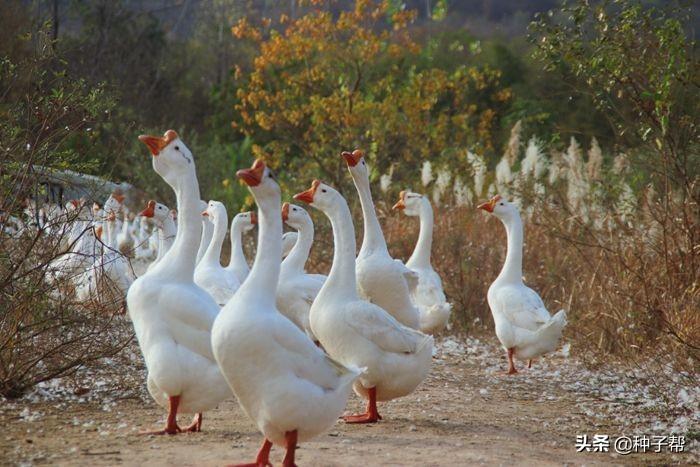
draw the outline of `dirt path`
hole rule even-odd
[[[385,419],[378,424],[361,426],[338,423],[329,433],[302,445],[298,452],[298,464],[327,466],[356,465],[608,465],[612,464],[653,465],[684,464],[693,462],[694,454],[651,453],[622,456],[611,453],[576,453],[575,442],[576,434],[644,435],[644,425],[653,421],[653,414],[639,418],[640,410],[636,405],[621,409],[582,382],[576,365],[559,354],[514,377],[503,376],[500,372],[506,363],[492,345],[473,341],[465,346],[452,340],[441,344],[429,379],[410,397],[384,404],[379,408]],[[204,432],[170,437],[136,435],[138,430],[158,427],[164,418],[164,412],[149,399],[138,397],[101,404],[99,400],[6,403],[0,414],[4,429],[0,437],[0,464],[198,466],[219,466],[234,462],[252,461],[261,440],[259,433],[233,401],[226,401],[220,408],[205,415]],[[622,418],[590,413],[593,408],[621,410]],[[621,420],[630,419],[633,415],[642,420],[634,433]],[[276,446],[271,459],[279,465],[284,451]],[[353,395],[348,410],[360,410],[361,402]]]

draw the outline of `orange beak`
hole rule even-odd
[[[251,224],[255,225],[258,223],[258,219],[257,214],[255,211],[252,211],[250,215],[251,223]]]
[[[157,203],[153,200],[149,200],[147,204],[147,207],[139,213],[139,217],[140,216],[151,218],[153,217],[155,212],[154,211],[156,204]]]
[[[357,149],[352,152],[344,151],[340,154],[345,160],[349,167],[355,167],[364,156],[363,151]]]
[[[122,204],[125,198],[125,195],[116,192],[111,195],[118,203]]]
[[[285,202],[282,207],[281,213],[283,222],[285,222],[288,220],[289,208],[289,203]]]
[[[501,196],[499,195],[495,195],[490,201],[486,202],[483,203],[477,206],[477,209],[482,209],[490,213],[492,213],[497,202],[501,200]]]
[[[236,176],[241,179],[250,187],[254,187],[259,185],[262,180],[263,174],[264,174],[265,164],[262,159],[256,159],[251,168],[238,170],[236,173]]]
[[[169,143],[178,138],[178,134],[173,130],[167,130],[165,134],[161,137],[148,135],[141,135],[137,138],[142,142],[148,147],[150,151],[153,156],[158,156],[162,149],[166,147]]]
[[[79,206],[79,201],[74,199],[72,200],[70,200],[70,203],[75,207],[73,208],[78,208]]]
[[[114,211],[110,211],[107,216],[107,221],[115,221],[116,219],[116,215]]]
[[[315,193],[321,183],[319,180],[313,180],[311,188],[303,192],[297,194],[293,196],[294,199],[300,201],[310,204],[312,204],[314,200]]]
[[[175,220],[177,219],[177,211],[175,209],[171,209],[170,212],[171,215],[174,221]]]
[[[207,217],[209,216],[208,212],[206,210],[202,212],[201,215]]]
[[[405,201],[406,192],[405,190],[400,192],[400,196],[398,202],[391,208],[393,209],[404,210],[406,206]]]
[[[101,240],[103,230],[102,226],[98,226],[95,230],[95,234],[98,239]]]

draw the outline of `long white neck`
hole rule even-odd
[[[168,216],[159,227],[158,230],[158,247],[157,256],[153,263],[158,263],[162,259],[172,246],[176,232],[174,221],[170,216]]]
[[[143,220],[142,218],[139,228],[139,238],[138,238],[140,245],[138,245],[142,248],[146,248],[149,246],[147,245],[148,239],[147,223],[144,218]]]
[[[429,201],[424,197],[421,201],[419,214],[420,224],[419,236],[414,251],[406,264],[411,267],[426,268],[430,268],[431,249],[432,245],[434,221],[432,208]]]
[[[318,295],[329,295],[335,298],[352,299],[357,299],[355,261],[356,241],[351,213],[345,200],[341,200],[335,208],[326,213],[330,220],[332,226],[334,241],[334,247],[333,262],[328,277]]]
[[[359,175],[357,177],[353,174],[353,179],[359,195],[363,214],[363,240],[359,256],[367,255],[373,252],[382,251],[388,254],[388,250],[386,244],[376,213],[372,198],[369,181],[368,179]]]
[[[194,168],[186,174],[178,178],[172,186],[176,195],[178,213],[180,221],[174,243],[170,249],[154,269],[158,273],[184,281],[193,282],[193,276],[198,246],[202,235],[199,187]]]
[[[231,225],[230,236],[231,249],[229,265],[225,268],[230,271],[234,270],[237,267],[243,267],[248,269],[248,264],[243,249],[242,234],[243,236],[243,229],[242,225],[234,220]]]
[[[117,225],[116,227],[117,220],[108,220],[106,223],[106,230],[107,238],[105,243],[109,248],[116,249],[116,239]]]
[[[220,267],[220,258],[222,246],[225,239],[228,223],[227,217],[222,210],[220,214],[218,211],[213,223],[213,235],[208,247],[201,261],[206,264],[219,265]]]
[[[200,262],[205,254],[212,239],[214,229],[213,224],[207,220],[200,220],[200,229],[202,232],[199,245],[196,256],[196,264]]]
[[[311,247],[313,243],[314,233],[314,226],[310,219],[305,219],[305,220],[298,230],[298,239],[289,254],[282,262],[281,268],[284,273],[294,272],[297,273],[304,273],[304,267],[309,255]]]
[[[282,241],[281,196],[277,194],[268,198],[255,198],[258,206],[258,246],[255,257],[254,263],[247,278],[239,290],[240,294],[255,297],[256,306],[250,309],[275,310],[276,292],[279,279],[282,250]]]
[[[523,226],[520,216],[516,214],[503,222],[505,226],[507,235],[507,253],[504,265],[497,279],[511,283],[522,283],[522,267],[523,245]]]

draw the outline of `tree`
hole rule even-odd
[[[100,165],[95,156],[100,134],[106,125],[115,100],[101,87],[92,87],[85,80],[73,79],[63,72],[51,71],[58,60],[49,41],[33,53],[30,46],[24,55],[12,60],[3,53],[0,57],[0,149],[0,396],[11,398],[20,396],[37,383],[68,375],[103,358],[117,354],[132,338],[128,322],[116,318],[122,299],[99,307],[77,302],[67,292],[73,283],[66,278],[54,279],[57,269],[54,262],[79,240],[69,240],[68,227],[77,220],[78,210],[71,214],[60,207],[48,214],[41,202],[48,198],[54,203],[67,201],[54,198],[54,194],[73,188],[67,178],[62,177],[59,189],[47,188],[47,174],[65,174],[62,170],[93,171]],[[34,199],[25,205],[25,197]],[[51,31],[41,30],[48,37]],[[79,234],[86,235],[88,228]],[[23,215],[26,209],[31,215]]]
[[[697,123],[700,116],[700,69],[694,48],[696,43],[685,35],[684,22],[689,21],[690,8],[645,8],[640,2],[627,0],[608,0],[592,5],[587,0],[579,0],[564,6],[558,15],[542,15],[532,26],[532,39],[536,46],[536,56],[543,60],[548,70],[560,72],[571,77],[579,92],[590,95],[601,112],[608,117],[620,140],[627,146],[644,147],[647,154],[657,155],[636,161],[652,172],[662,176],[666,192],[679,187],[685,195],[700,203],[700,188],[696,182],[700,172],[700,157],[697,150],[700,133]]]
[[[416,12],[390,8],[390,2],[357,0],[352,8],[335,16],[319,7],[313,7],[296,20],[283,15],[275,25],[265,19],[256,27],[245,17],[231,30],[236,38],[254,43],[258,49],[249,73],[237,70],[237,95],[235,128],[254,140],[254,155],[263,155],[292,174],[317,174],[337,186],[343,186],[347,183],[342,162],[338,155],[341,150],[363,148],[376,162],[375,167],[384,172],[394,163],[396,180],[414,180],[418,175],[417,167],[423,159],[437,159],[465,165],[464,150],[468,147],[481,152],[491,151],[495,146],[494,135],[500,113],[511,97],[509,90],[500,87],[498,70],[482,67],[454,66],[450,69],[433,67],[429,60],[422,60],[425,48],[412,39],[408,26],[416,16]]]
[[[569,232],[557,232],[555,223],[551,222],[553,234],[573,243],[582,251],[593,251],[603,256],[602,267],[595,273],[602,278],[600,298],[631,316],[638,315],[643,328],[633,346],[635,352],[645,344],[653,344],[655,353],[662,353],[660,334],[670,336],[681,349],[678,360],[697,366],[700,356],[697,337],[700,327],[697,311],[700,295],[697,285],[700,277],[700,218],[697,213],[700,200],[700,93],[699,68],[694,42],[684,32],[691,9],[669,7],[662,9],[644,7],[640,2],[628,0],[607,0],[595,3],[579,0],[564,6],[559,13],[540,17],[532,26],[532,39],[536,46],[536,54],[549,70],[567,76],[578,93],[590,95],[598,109],[606,116],[629,157],[629,171],[626,157],[618,157],[626,166],[617,170],[617,178],[622,178],[623,193],[614,193],[613,174],[607,177],[607,198],[612,201],[613,211],[622,221],[613,235],[580,224]],[[624,209],[634,210],[638,204],[639,218],[634,222],[625,221]]]

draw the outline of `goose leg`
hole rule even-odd
[[[515,374],[518,372],[517,371],[515,367],[513,358],[514,354],[514,348],[509,348],[507,351],[508,358],[509,364],[509,369],[507,373],[509,375]]]
[[[365,414],[352,415],[341,417],[348,423],[376,423],[377,421],[382,419],[378,412],[376,404],[376,386],[368,389],[368,402],[366,412]]]
[[[144,435],[153,434],[158,435],[169,434],[171,435],[176,434],[182,431],[180,427],[177,424],[177,410],[179,405],[180,398],[179,394],[178,396],[169,396],[169,411],[165,429],[159,430],[142,432],[139,434],[146,434]]]
[[[528,369],[532,368],[532,359],[529,359],[528,362]]]
[[[263,443],[257,455],[255,462],[251,463],[243,464],[237,464],[226,466],[229,467],[273,467],[269,460],[269,456],[272,444],[269,440],[265,438]]]
[[[196,414],[191,424],[187,427],[183,428],[183,431],[192,432],[200,432],[202,423],[203,417],[202,413],[197,413],[199,414]]]
[[[294,463],[295,451],[297,447],[297,430],[293,430],[285,433],[286,447],[287,451],[283,460],[283,467],[296,467],[296,464]]]

